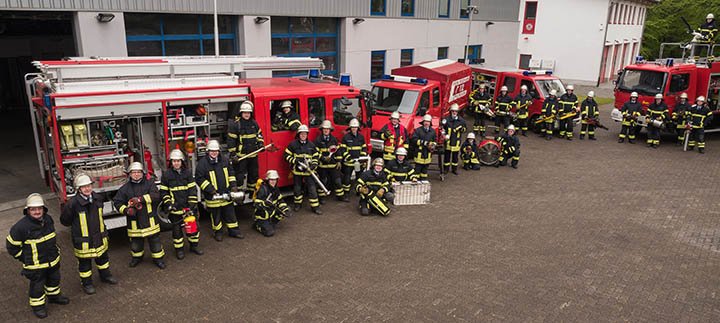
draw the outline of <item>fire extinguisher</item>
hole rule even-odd
[[[148,147],[144,145],[144,150],[143,154],[146,165],[148,176],[154,175],[154,170],[152,164],[152,155]]]
[[[186,234],[190,235],[193,234],[197,233],[198,230],[196,218],[188,208],[184,209],[186,216],[183,220]]]

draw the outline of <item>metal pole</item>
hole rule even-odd
[[[215,57],[219,57],[219,42],[218,23],[217,4],[217,0],[213,0],[214,6],[214,12],[213,16],[214,22],[214,39]]]
[[[465,48],[463,62],[466,64],[470,64],[467,60],[467,54],[469,47],[469,43],[471,30],[472,16],[473,13],[478,13],[477,7],[473,6],[469,6],[467,7],[469,23],[468,25],[468,29],[466,41],[466,46]]]
[[[611,15],[613,5],[611,3],[608,8],[608,11],[606,19],[604,36],[602,46],[600,70],[601,72],[603,69],[603,64],[607,65],[607,61],[603,62],[602,54],[604,54],[605,47],[605,43],[607,40],[607,36],[609,27],[609,23]],[[597,87],[599,87],[600,83],[601,75],[598,75],[596,86]],[[615,75],[614,71],[611,71],[611,75]],[[608,49],[608,56],[610,53],[610,49]],[[607,73],[606,71],[602,73]]]

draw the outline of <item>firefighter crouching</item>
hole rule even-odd
[[[163,174],[159,188],[161,195],[163,205],[169,212],[169,218],[172,223],[172,233],[173,243],[177,259],[182,259],[185,257],[184,248],[184,237],[183,222],[193,214],[198,214],[197,209],[198,198],[197,193],[197,186],[193,178],[191,171],[185,166],[184,159],[184,154],[178,148],[171,151],[169,158],[170,162],[169,169]],[[199,249],[198,245],[199,241],[199,233],[196,229],[194,233],[186,232],[190,246],[189,250],[199,255],[203,255],[203,251]]]
[[[437,144],[437,135],[435,130],[431,126],[432,118],[429,114],[425,114],[421,122],[422,127],[415,128],[411,142],[416,146],[415,165],[415,173],[423,180],[427,179],[428,175],[428,170],[432,157],[432,153],[435,149]]]
[[[390,176],[391,182],[397,182],[410,181],[417,182],[418,177],[415,173],[413,168],[410,162],[407,158],[407,151],[404,147],[400,147],[395,151],[396,157],[387,163],[385,169]]]
[[[519,159],[520,153],[520,143],[518,138],[515,133],[515,128],[511,125],[508,129],[508,133],[497,136],[495,140],[501,145],[501,154],[497,163],[496,167],[502,166],[506,166],[508,159],[512,158],[511,166],[514,168],[518,168]]]
[[[462,135],[466,130],[466,123],[464,119],[458,115],[459,113],[459,106],[455,103],[450,106],[450,115],[442,120],[442,127],[445,133],[444,167],[444,173],[448,173],[452,165],[452,173],[458,176],[457,171],[460,148],[462,141]]]
[[[391,190],[388,173],[384,171],[384,162],[382,158],[377,158],[373,161],[371,170],[363,172],[357,181],[356,191],[360,193],[360,211],[362,216],[366,216],[370,215],[370,209],[377,211],[380,215],[385,216],[389,215],[390,211],[389,205],[394,199],[394,194]]]
[[[359,133],[360,122],[354,118],[349,122],[348,132],[342,137],[341,141],[340,152],[343,160],[341,169],[342,173],[342,184],[345,196],[347,197],[351,188],[351,180],[354,169],[355,161],[361,157],[367,156],[367,146],[363,135]],[[363,161],[362,165],[366,165]]]
[[[228,133],[228,152],[234,168],[236,179],[241,184],[247,174],[246,188],[247,194],[253,194],[259,174],[258,158],[256,154],[248,156],[253,152],[264,146],[264,141],[261,130],[256,120],[252,119],[253,105],[251,101],[244,101],[239,108],[240,115],[230,126]],[[239,159],[244,157],[241,161]]]
[[[383,154],[383,158],[386,163],[394,158],[394,156],[396,149],[401,147],[408,148],[407,139],[407,132],[404,126],[399,123],[400,116],[399,112],[395,111],[390,115],[390,122],[383,127],[380,132],[380,138],[384,141]]]
[[[138,162],[133,162],[128,169],[129,179],[117,192],[113,199],[113,203],[116,209],[127,217],[127,232],[131,242],[131,251],[132,259],[129,266],[134,267],[143,261],[144,251],[144,240],[147,238],[151,251],[151,255],[156,266],[163,270],[166,266],[163,259],[164,251],[160,239],[160,233],[159,219],[157,215],[157,210],[160,203],[160,195],[155,183],[147,178],[142,164]]]
[[[510,114],[513,100],[508,94],[508,89],[506,85],[501,87],[500,95],[496,98],[495,103],[495,132],[496,134],[500,132],[500,127],[503,126],[503,132],[506,132],[512,118]]]
[[[306,125],[302,125],[297,129],[296,140],[289,144],[284,153],[284,158],[291,166],[294,182],[294,211],[299,211],[302,205],[304,195],[304,191],[308,196],[308,200],[311,207],[312,211],[318,215],[322,215],[318,198],[315,179],[311,178],[311,173],[317,170],[319,154],[314,144],[308,140],[309,129]]]
[[[479,149],[478,145],[475,140],[475,134],[471,132],[467,136],[466,140],[461,147],[461,151],[462,153],[461,157],[463,164],[463,168],[466,170],[480,170],[479,153]]]
[[[621,108],[620,112],[622,113],[623,119],[621,129],[619,136],[618,143],[623,143],[627,136],[629,143],[634,144],[635,136],[635,128],[637,124],[637,117],[640,116],[641,111],[642,107],[638,100],[638,96],[637,92],[632,92],[630,96],[630,101],[626,102]]]
[[[63,225],[71,227],[71,236],[73,244],[74,253],[78,261],[78,270],[83,290],[86,294],[95,294],[96,290],[93,284],[92,275],[92,261],[94,260],[98,269],[101,281],[113,285],[118,283],[109,270],[110,265],[108,253],[109,240],[103,218],[103,210],[104,200],[102,196],[93,191],[93,182],[88,175],[80,174],[75,177],[74,184],[77,193],[65,204],[62,210],[60,220]]]
[[[556,96],[557,92],[556,90],[551,90],[548,97],[545,99],[541,108],[541,115],[545,120],[544,125],[540,125],[544,130],[543,132],[546,140],[551,140],[553,135],[555,119],[559,110],[558,106],[559,104]]]
[[[574,85],[567,85],[567,92],[560,97],[559,102],[560,105],[559,110],[559,134],[562,139],[564,137],[568,140],[572,140],[573,134],[573,125],[574,127],[573,113],[577,113],[577,97],[574,93]]]
[[[299,128],[301,124],[300,117],[296,112],[292,110],[293,106],[291,101],[286,100],[281,103],[281,107],[283,110],[283,114],[281,115],[280,126],[280,130],[289,130],[294,131]]]
[[[514,98],[513,104],[516,108],[517,119],[516,124],[516,129],[520,127],[522,136],[527,136],[528,126],[528,106],[532,105],[533,97],[528,93],[528,89],[526,85],[521,85],[521,92]]]
[[[333,129],[332,123],[328,120],[324,120],[321,125],[321,134],[315,139],[314,143],[320,155],[319,160],[318,176],[328,190],[333,190],[337,200],[346,202],[350,202],[343,189],[341,176],[340,172],[342,157],[338,152],[339,146],[338,140],[330,133]],[[325,191],[318,189],[319,200],[320,204],[324,204]]]
[[[22,263],[22,269],[21,274],[29,280],[29,304],[34,314],[39,318],[47,318],[46,302],[64,305],[69,303],[69,299],[61,294],[60,285],[60,259],[59,248],[56,243],[56,236],[53,219],[47,213],[47,209],[41,194],[33,193],[26,198],[26,204],[23,211],[24,217],[11,227],[10,232],[6,239],[6,249],[10,255]]]
[[[481,136],[480,137],[484,136],[485,130],[486,109],[490,108],[491,101],[492,99],[491,95],[486,92],[485,84],[480,84],[479,88],[474,91],[470,94],[470,101],[473,107],[474,117],[473,131]]]
[[[279,176],[276,170],[269,170],[266,174],[265,179],[255,194],[254,201],[255,216],[254,227],[257,231],[268,237],[273,236],[277,225],[285,216],[289,216],[289,208],[283,199],[283,197],[277,185]]]
[[[688,149],[692,151],[697,143],[699,153],[704,153],[705,143],[704,128],[711,123],[713,117],[712,112],[705,101],[705,97],[699,96],[696,100],[696,104],[690,108],[687,114],[687,118],[691,128],[688,144]]]
[[[677,140],[676,145],[682,145],[684,141],[685,134],[686,128],[686,113],[690,110],[691,106],[688,101],[688,97],[687,93],[682,93],[679,100],[673,108],[672,117],[673,122],[676,126]]]
[[[660,142],[660,135],[661,127],[654,125],[653,122],[655,120],[662,122],[664,122],[667,117],[668,113],[668,108],[663,99],[663,95],[661,93],[656,94],[654,102],[649,105],[646,112],[646,120],[648,133],[647,138],[647,147],[657,148]]]
[[[217,195],[223,195],[228,196],[232,192],[238,192],[237,184],[234,172],[227,159],[220,152],[220,144],[215,140],[211,140],[207,146],[208,154],[197,163],[195,174],[195,181],[203,194],[206,207],[210,214],[215,241],[223,241],[223,224],[226,226],[229,236],[233,238],[243,239],[244,237],[239,229],[234,207],[232,200],[224,199],[213,199]]]
[[[594,124],[590,124],[586,119],[597,120],[599,113],[598,105],[594,98],[594,91],[589,91],[585,100],[582,101],[581,106],[581,112],[582,122],[580,135],[579,139],[583,140],[586,134],[588,134],[588,140],[596,140],[595,135],[596,126]]]

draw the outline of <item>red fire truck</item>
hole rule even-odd
[[[276,124],[281,101],[290,100],[304,123],[311,127],[311,140],[317,135],[320,123],[325,119],[333,121],[336,136],[340,137],[354,116],[367,123],[368,118],[360,90],[349,85],[349,80],[339,82],[321,77],[317,71],[323,68],[322,60],[311,58],[296,58],[225,56],[221,57],[173,57],[98,59],[77,58],[65,61],[42,61],[34,63],[41,72],[26,75],[27,90],[41,176],[58,196],[61,204],[75,193],[72,179],[79,173],[88,174],[95,182],[95,191],[106,195],[108,202],[119,187],[127,181],[125,170],[131,161],[141,161],[150,174],[160,178],[170,150],[178,147],[186,153],[193,170],[197,160],[205,155],[207,142],[212,139],[226,144],[227,127],[239,108],[240,103],[250,99],[255,105],[254,117],[261,127],[266,143],[273,143],[279,151],[266,151],[259,155],[260,174],[270,169],[278,169],[280,176],[280,186],[291,184],[291,172],[281,156],[285,148],[294,138],[295,132],[281,130]],[[240,79],[238,73],[253,70],[309,70],[318,77],[298,78]],[[104,209],[108,229],[125,226],[125,217],[119,216],[110,203],[106,202]],[[369,138],[369,129],[363,128],[364,137]]]

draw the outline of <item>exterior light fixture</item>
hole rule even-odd
[[[115,15],[111,13],[99,13],[95,18],[99,21],[97,22],[106,23],[107,23],[111,21],[115,18]]]

